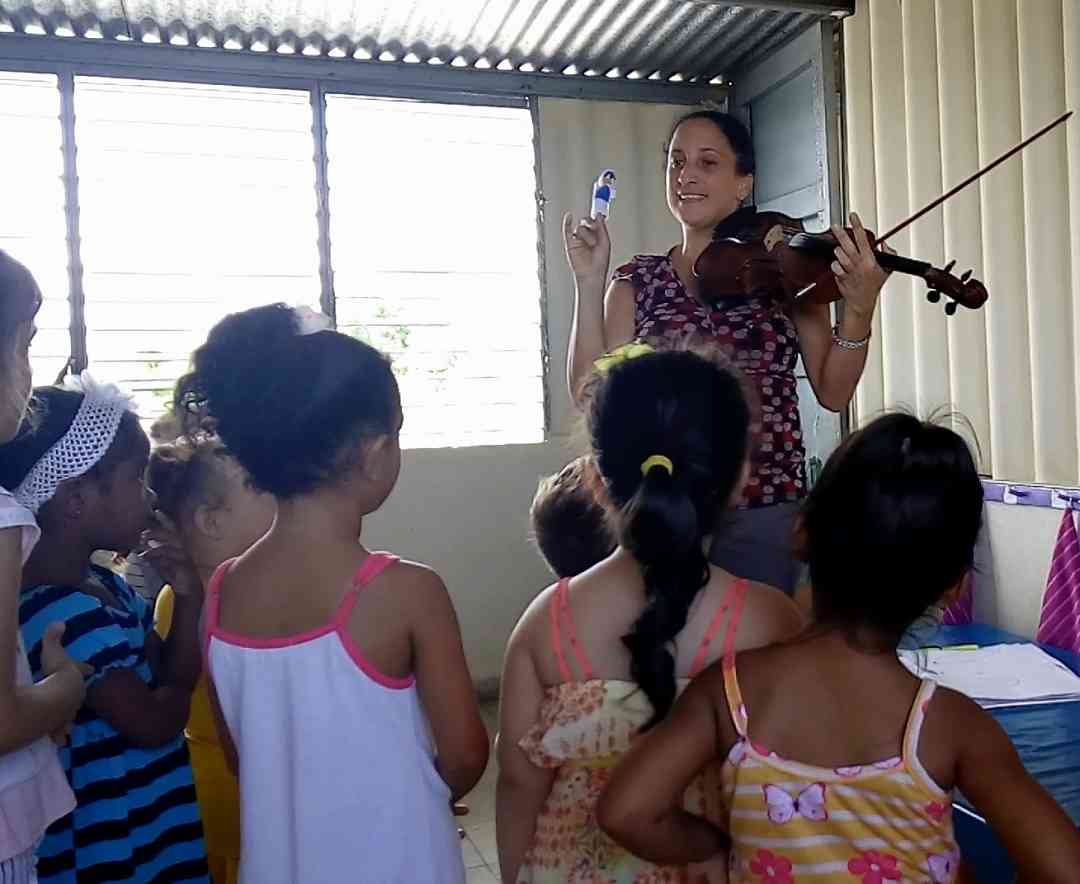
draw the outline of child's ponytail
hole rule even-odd
[[[709,570],[701,539],[709,526],[703,526],[693,500],[677,480],[670,461],[664,456],[653,456],[658,462],[643,467],[644,475],[637,492],[623,510],[623,541],[626,548],[642,566],[646,593],[646,607],[623,640],[631,655],[631,669],[634,680],[642,687],[655,709],[647,727],[661,719],[675,700],[675,661],[668,645],[685,626],[689,609],[697,594],[708,582]]]
[[[675,662],[669,646],[685,625],[690,606],[710,577],[703,541],[712,531],[719,510],[735,493],[747,454],[750,411],[740,379],[727,367],[691,351],[646,353],[614,364],[594,387],[588,418],[594,456],[615,511],[620,544],[642,565],[647,605],[623,641],[631,655],[631,673],[653,705],[654,714],[647,727],[661,719],[670,709],[676,694]]]

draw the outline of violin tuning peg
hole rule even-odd
[[[939,302],[942,294],[938,291],[933,289],[929,289],[927,293],[927,299],[930,303],[935,304]]]
[[[957,310],[957,304],[955,301],[951,301],[945,305],[945,312],[947,316],[951,316],[955,314]]]
[[[974,272],[970,269],[964,273],[961,277],[961,282],[966,283],[971,277]]]
[[[943,269],[946,274],[951,272],[956,263],[955,258],[947,263]]]

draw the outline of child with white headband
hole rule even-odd
[[[37,854],[40,882],[75,884],[78,880],[208,882],[202,831],[187,749],[182,737],[192,690],[202,669],[197,640],[203,588],[193,568],[162,524],[151,533],[147,559],[174,586],[176,608],[170,638],[163,643],[154,633],[152,608],[121,577],[89,561],[97,549],[126,553],[138,545],[153,519],[143,483],[150,447],[127,398],[114,387],[97,385],[85,374],[67,387],[37,388],[33,402],[34,420],[25,423],[14,440],[0,447],[0,485],[12,488],[17,501],[36,515],[42,534],[24,569],[19,616],[30,665],[36,676],[42,672],[42,644],[52,621],[66,622],[63,645],[74,659],[93,667],[84,700],[61,758],[78,803],[73,812],[51,826]]]
[[[0,881],[27,884],[34,879],[34,850],[49,824],[69,813],[74,805],[74,797],[59,762],[56,745],[48,735],[60,735],[75,715],[84,697],[83,671],[63,650],[59,641],[64,629],[63,623],[48,624],[44,632],[39,669],[44,678],[35,685],[18,632],[18,602],[23,564],[37,540],[39,531],[32,512],[17,503],[8,490],[0,487]],[[29,346],[35,332],[35,317],[41,304],[41,293],[29,270],[0,250],[0,445],[14,437],[24,416],[30,391]]]

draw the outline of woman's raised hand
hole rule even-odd
[[[575,225],[572,214],[568,213],[563,216],[563,236],[566,255],[571,270],[576,279],[581,280],[602,281],[606,280],[610,260],[611,246],[605,219],[601,215],[595,219],[584,218]]]

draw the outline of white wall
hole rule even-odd
[[[446,582],[457,611],[473,678],[482,686],[500,673],[503,648],[515,621],[533,596],[551,581],[550,574],[528,540],[528,507],[539,478],[560,468],[573,455],[567,439],[557,439],[541,445],[404,451],[401,481],[389,500],[365,525],[364,537],[370,548],[382,548],[432,566]]]
[[[541,170],[545,199],[544,241],[550,369],[551,434],[547,442],[538,445],[405,451],[401,482],[385,506],[365,524],[364,540],[372,546],[432,565],[446,581],[457,610],[473,677],[484,689],[499,675],[504,645],[517,618],[538,591],[550,583],[550,575],[528,538],[528,508],[539,477],[552,473],[582,451],[565,383],[565,357],[571,313],[571,283],[562,250],[560,218],[565,210],[582,214],[588,209],[591,183],[605,166],[617,170],[618,187],[611,225],[615,265],[640,252],[667,250],[679,233],[665,206],[661,149],[671,123],[684,108],[660,105],[540,99]]]
[[[1037,628],[1047,576],[1062,512],[1056,509],[991,503],[986,506],[985,521],[989,556],[984,553],[977,565],[981,572],[976,578],[976,619],[1032,638]]]

